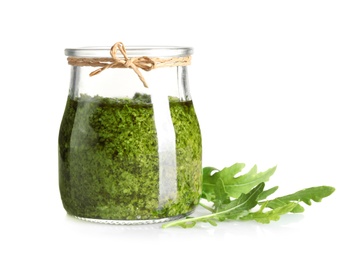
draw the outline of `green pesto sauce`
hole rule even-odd
[[[64,208],[69,214],[81,217],[99,219],[122,220],[137,220],[156,219],[188,214],[195,208],[199,201],[201,190],[202,167],[201,162],[201,136],[199,126],[192,101],[183,102],[170,98],[170,111],[175,130],[176,138],[177,184],[177,198],[159,207],[159,162],[156,130],[153,115],[153,108],[149,96],[136,94],[133,99],[122,99],[84,96],[74,99],[68,98],[59,133],[59,187]]]

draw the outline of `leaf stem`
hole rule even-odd
[[[197,217],[185,218],[186,219],[177,220],[173,222],[167,223],[162,225],[162,228],[167,228],[173,226],[179,225],[179,224],[191,222],[198,221],[205,219],[209,219],[217,216],[220,215],[224,214],[233,210],[236,208],[237,208],[241,205],[237,205],[239,206],[236,206],[227,210],[211,214]]]
[[[200,202],[199,201],[199,205],[208,210],[211,212],[214,212],[214,209],[211,207],[207,206],[204,204]]]

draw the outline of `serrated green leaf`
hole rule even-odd
[[[218,222],[229,220],[254,220],[261,223],[268,223],[279,220],[281,215],[289,213],[299,213],[305,210],[299,203],[303,202],[308,205],[312,205],[312,201],[319,202],[324,198],[333,193],[335,189],[329,186],[322,186],[309,188],[301,190],[292,194],[280,197],[270,200],[265,199],[278,189],[278,186],[263,191],[266,182],[275,171],[276,167],[271,168],[264,172],[257,172],[257,168],[255,165],[247,174],[241,174],[242,169],[246,166],[242,163],[237,163],[233,165],[225,168],[220,171],[213,167],[207,167],[203,168],[203,188],[202,198],[206,199],[210,202],[213,202],[212,206],[207,206],[199,202],[199,204],[212,213],[210,214],[197,217],[189,217],[162,225],[163,228],[174,226],[179,226],[185,228],[189,228],[193,227],[199,222],[209,223],[211,225],[216,226]],[[260,206],[259,210],[254,212],[252,210],[258,203]],[[267,208],[272,210],[265,210]]]
[[[217,225],[216,221],[210,219],[206,221],[213,226],[217,226]]]
[[[181,226],[183,228],[191,228],[195,226],[196,224],[196,222],[194,221],[188,221],[190,222],[180,223],[179,226]]]
[[[259,195],[258,200],[263,200],[265,199],[272,194],[278,189],[278,186],[276,186],[274,187],[264,191]]]
[[[218,171],[211,175],[211,167],[208,167],[206,171],[203,172],[203,198],[208,199],[210,202],[215,196],[215,186],[218,179],[221,178],[224,184],[226,193],[233,198],[238,198],[241,194],[250,192],[250,190],[259,184],[268,181],[275,171],[276,167],[271,168],[266,171],[258,173],[256,165],[247,173],[235,177],[236,174],[237,176],[246,165],[242,163],[237,163],[229,167],[226,167],[220,171]]]
[[[312,205],[312,200],[316,202],[319,202],[324,198],[332,194],[335,190],[335,188],[328,186],[316,186],[318,187],[313,187],[304,189],[296,192],[292,194],[280,197],[278,197],[273,200],[269,201],[268,205],[274,205],[269,203],[275,203],[280,204],[280,202],[289,203],[287,202],[293,201],[297,201],[297,202],[301,201],[308,205]]]
[[[222,172],[228,172],[228,173],[233,175],[233,176],[240,172],[245,166],[245,164],[241,163],[237,163],[227,168],[225,168],[221,171],[213,167],[204,167],[203,170],[202,194],[202,198],[209,200],[207,201],[212,201],[215,197],[215,186],[219,177],[219,173]]]
[[[230,203],[230,198],[227,193],[226,193],[224,184],[221,178],[220,178],[216,181],[215,188],[215,192],[214,207],[216,210],[217,212],[217,210],[221,205]]]
[[[202,193],[201,197],[207,200],[208,201],[212,201],[215,197],[215,189],[212,188],[208,189],[208,187],[202,187]],[[203,170],[203,186],[205,183],[205,178],[209,178],[213,172],[218,171],[220,171],[216,168],[212,167],[204,167]],[[216,185],[216,181],[215,179],[215,183]]]
[[[200,222],[217,223],[214,221],[223,221],[227,219],[237,219],[245,215],[247,212],[249,210],[257,204],[257,199],[259,195],[263,190],[265,183],[261,183],[258,185],[247,194],[243,194],[237,199],[223,206],[225,210],[211,214],[203,216],[196,217],[183,219],[168,223],[162,225],[163,228],[167,228],[173,226],[179,226],[185,228],[191,227],[195,223]]]
[[[284,205],[280,207],[264,212],[262,211],[252,212],[247,215],[240,218],[240,220],[254,220],[260,223],[267,224],[271,222],[269,221],[278,221],[280,218],[280,216],[288,213],[292,211],[298,204],[294,202],[290,202],[290,203]]]
[[[285,202],[288,201],[303,201],[305,204],[310,205],[312,204],[311,200],[316,201],[314,202],[319,202],[324,198],[332,194],[335,190],[335,188],[328,186],[320,186],[316,187],[313,187],[304,189],[289,195],[288,195],[276,198]]]
[[[317,187],[313,187],[301,190],[292,194],[280,197],[278,197],[272,200],[268,201],[267,206],[268,208],[275,209],[279,207],[283,206],[289,203],[290,202],[301,202],[301,201],[310,206],[312,204],[312,200],[316,202],[319,202],[324,198],[332,194],[335,190],[335,188],[328,186],[319,186]],[[298,203],[298,204],[292,211],[292,213],[300,213],[304,212],[304,208]],[[259,201],[259,204],[263,203],[263,201]]]
[[[211,175],[211,173],[215,171],[219,171],[219,169],[212,167],[204,167],[203,170],[203,174],[206,175]]]
[[[258,203],[260,204],[264,204],[266,202],[266,207],[273,209],[274,209],[285,206],[286,205],[290,202],[288,201],[279,200],[278,198],[275,199],[268,201],[260,202]],[[300,213],[304,212],[304,208],[298,203],[297,204],[293,209],[291,212],[294,213]]]
[[[245,194],[243,193],[236,199],[227,204],[223,204],[219,207],[217,208],[217,212],[224,211],[226,211],[232,208],[234,208],[233,212],[229,212],[229,214],[237,214],[245,210],[249,210],[256,206],[257,204],[257,200],[259,195],[263,190],[265,186],[265,184],[264,183],[260,183],[260,184],[250,191],[249,193]]]

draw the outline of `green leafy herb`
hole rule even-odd
[[[315,187],[304,189],[292,194],[280,197],[278,197],[272,200],[268,201],[268,202],[266,206],[270,208],[274,209],[289,203],[290,202],[294,201],[295,202],[303,202],[308,205],[312,204],[311,200],[315,201],[316,202],[321,202],[322,199],[330,195],[336,190],[332,187],[326,186],[321,186],[319,187]],[[293,213],[299,213],[304,211],[304,209],[299,203],[298,206],[293,209]]]
[[[246,166],[242,163],[235,163],[234,165],[225,168],[219,171],[215,168],[211,167],[205,167],[203,170],[203,190],[202,197],[210,201],[214,198],[215,185],[218,179],[222,178],[223,182],[224,182],[225,190],[230,197],[236,198],[240,196],[240,194],[249,192],[252,188],[262,182],[268,181],[270,177],[275,171],[276,167],[270,169],[264,172],[257,173],[257,167],[255,166],[247,173],[238,177],[234,177]],[[210,174],[215,171],[217,171],[213,174]]]
[[[271,168],[263,172],[258,172],[256,165],[247,173],[241,175],[241,170],[246,166],[242,163],[237,163],[220,171],[213,167],[203,167],[202,199],[198,204],[212,213],[203,216],[193,217],[189,217],[164,224],[163,228],[178,226],[185,228],[189,228],[193,227],[199,222],[205,222],[215,226],[219,222],[228,220],[241,221],[253,220],[266,225],[272,221],[278,221],[282,215],[289,213],[299,213],[305,210],[299,203],[303,202],[307,205],[311,205],[312,201],[319,202],[324,198],[332,194],[336,189],[329,186],[323,186],[313,187],[301,190],[289,195],[278,197],[268,200],[267,198],[278,190],[278,185],[264,191],[265,184],[274,173],[277,167]],[[204,205],[203,200],[213,205],[209,206]]]

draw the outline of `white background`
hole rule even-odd
[[[362,172],[361,88],[362,84],[362,1],[308,1],[212,1],[160,1],[67,1],[2,1],[0,5],[1,38],[0,43],[1,125],[0,234],[1,242],[0,259],[129,259],[185,259],[248,259],[252,258],[291,259],[361,259],[360,239],[361,229],[360,179]],[[75,220],[67,215],[62,207],[58,190],[57,147],[58,131],[69,87],[69,70],[64,53],[64,48],[94,45],[109,45],[122,40],[126,45],[182,45],[194,47],[193,63],[190,69],[191,91],[203,133],[203,165],[221,168],[237,162],[246,162],[248,169],[256,163],[261,171],[277,165],[277,170],[268,185],[279,185],[278,196],[311,186],[328,185],[335,187],[337,191],[320,203],[315,203],[302,214],[283,216],[280,221],[265,225],[252,222],[226,222],[213,227],[203,223],[192,229],[171,228],[163,230],[159,225],[137,226],[114,226],[93,224]]]

